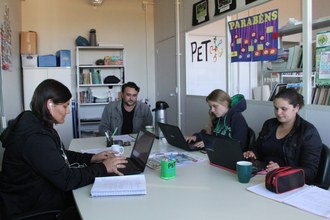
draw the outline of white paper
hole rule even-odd
[[[309,187],[307,191],[303,192],[291,197],[284,201],[285,203],[301,209],[324,217],[330,217],[330,191],[325,190],[315,186],[311,186],[313,187]]]
[[[330,218],[330,191],[325,190],[315,186],[310,186],[306,185],[302,187],[295,190],[280,194],[273,193],[265,188],[265,184],[264,183],[256,185],[246,188],[248,190],[257,194],[274,200],[280,202],[287,204],[308,212],[324,217]]]
[[[134,142],[135,140],[135,138],[129,135],[116,135],[112,137],[114,138],[113,139],[114,141],[121,140],[124,142],[130,141],[128,142]]]
[[[194,163],[201,162],[206,160],[205,158],[194,155],[187,152],[181,152],[179,153],[175,151],[171,152],[163,152],[155,153],[150,155],[147,164],[147,166],[153,169],[160,169],[161,164],[161,160],[166,159],[168,159],[172,156],[176,161],[176,166],[182,166]]]
[[[133,195],[146,194],[146,185],[145,176],[142,174],[138,175],[117,176],[105,177],[98,177],[96,178],[91,190],[91,196],[93,197],[102,196],[125,195]]]
[[[262,184],[255,185],[247,188],[247,190],[263,196],[274,200],[277,201],[282,202],[289,198],[291,196],[299,192],[306,190],[310,186],[306,185],[305,186],[292,191],[287,192],[285,193],[277,194],[273,192],[272,192],[265,188],[265,183],[260,183]]]

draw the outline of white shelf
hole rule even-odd
[[[299,22],[299,24],[288,26],[283,27],[278,30],[278,32],[281,37],[290,35],[300,33],[302,33],[302,22]],[[326,18],[322,18],[314,20],[313,19],[312,25],[312,29],[314,30],[330,26],[330,17],[324,17]]]
[[[114,100],[118,97],[118,93],[121,91],[121,87],[125,81],[125,72],[124,65],[120,64],[124,61],[124,49],[122,45],[114,45],[112,46],[82,47],[76,47],[76,62],[77,84],[77,97],[78,102],[77,106],[78,114],[78,131],[79,137],[83,137],[83,131],[97,131],[104,108],[109,102],[94,102],[95,97],[102,99],[110,98],[110,100]],[[103,59],[108,56],[117,58],[115,60],[109,61],[115,63],[119,57],[120,65],[115,64],[105,65],[97,65],[95,64],[97,60]],[[105,78],[110,75],[116,76],[120,81],[119,83],[103,84]],[[92,84],[93,77],[97,70],[100,74],[98,81],[102,82],[99,84]],[[88,119],[94,119],[96,118],[99,120],[92,120],[88,121]],[[85,81],[88,77],[90,79]],[[85,84],[81,84],[82,81]]]
[[[124,65],[91,65],[85,64],[83,65],[79,65],[79,68],[101,68],[99,69],[104,68],[124,68]]]
[[[117,86],[122,86],[123,84],[124,83],[120,83],[116,84],[80,84],[79,87],[102,87]]]

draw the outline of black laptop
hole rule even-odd
[[[189,151],[195,151],[202,150],[202,148],[197,148],[199,147],[194,146],[194,143],[187,143],[186,140],[179,127],[177,127],[177,126],[164,123],[158,122],[158,125],[162,132],[165,138],[170,145]]]
[[[231,171],[236,171],[236,161],[245,161],[247,160],[243,157],[243,153],[240,145],[240,141],[235,139],[230,138],[225,136],[214,136],[206,134],[202,135],[205,146],[206,151],[211,165],[217,166],[225,169]],[[265,168],[266,164],[260,161],[251,161],[253,164],[253,172],[259,172]]]
[[[119,168],[118,171],[119,171],[126,175],[138,174],[144,172],[153,144],[155,137],[155,135],[149,132],[144,129],[143,129],[141,130],[140,130],[135,141],[131,154],[131,155],[128,159],[127,157],[128,162],[125,168]]]

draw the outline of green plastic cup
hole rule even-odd
[[[170,159],[172,160],[162,160],[161,163],[161,173],[160,177],[163,179],[172,179],[176,177],[176,160],[174,159]]]

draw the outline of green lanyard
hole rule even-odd
[[[224,118],[223,123],[220,123],[221,119],[221,117],[219,117],[217,124],[214,130],[213,130],[217,137],[219,135],[223,135],[225,136],[228,131],[228,135],[231,139],[231,128],[227,126],[226,122],[227,118],[227,115],[225,115]]]

